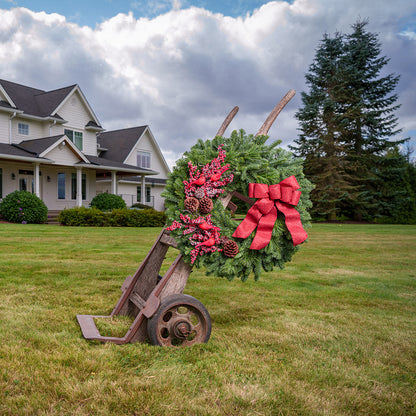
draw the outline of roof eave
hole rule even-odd
[[[33,157],[17,156],[18,155],[1,154],[0,152],[0,159],[5,159],[21,161],[31,162],[47,164],[54,164],[54,162],[49,159]]]

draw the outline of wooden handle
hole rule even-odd
[[[227,128],[239,110],[239,107],[237,106],[233,108],[224,121],[221,126],[216,135],[217,136],[223,136],[224,133]]]
[[[259,136],[260,135],[266,135],[273,124],[275,120],[279,114],[286,105],[293,97],[295,94],[295,90],[292,89],[288,91],[288,92],[274,108],[260,129],[257,133],[255,137]]]

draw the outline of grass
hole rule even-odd
[[[263,275],[259,282],[228,281],[205,276],[202,271],[193,271],[185,291],[201,300],[210,312],[214,328],[209,343],[184,349],[166,349],[145,344],[112,345],[89,342],[82,338],[75,316],[79,314],[109,314],[120,295],[120,286],[126,276],[134,272],[157,236],[159,229],[111,228],[69,228],[56,226],[0,224],[0,415],[300,415],[416,415],[416,226],[318,224],[309,231],[309,239],[285,270]],[[111,332],[118,322],[103,323],[103,329]],[[177,254],[168,252],[168,261]]]

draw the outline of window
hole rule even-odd
[[[83,133],[81,132],[66,129],[65,128],[64,133],[75,145],[78,149],[82,151],[83,149]]]
[[[65,181],[66,183],[65,177],[65,173],[58,173],[58,199],[65,199]]]
[[[146,168],[150,169],[151,167],[151,153],[149,152],[138,151],[137,154],[137,166],[142,168]]]
[[[144,203],[150,203],[151,201],[151,188],[150,186],[146,186],[145,189],[145,199]],[[141,195],[141,186],[137,186],[137,202],[142,202]]]
[[[18,134],[23,135],[29,135],[29,125],[24,123],[18,123]]]
[[[77,196],[77,174],[72,172],[71,177],[71,199],[75,200]],[[82,200],[86,200],[86,174],[82,174]]]

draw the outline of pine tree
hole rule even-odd
[[[354,24],[350,35],[335,34],[334,38],[325,35],[318,49],[314,60],[305,79],[310,91],[302,94],[303,107],[296,114],[300,124],[301,133],[291,150],[305,159],[305,173],[317,187],[311,195],[314,205],[313,216],[334,220],[338,215],[358,219],[367,219],[382,215],[382,207],[379,203],[383,177],[389,175],[388,170],[394,168],[393,158],[385,160],[388,152],[404,141],[390,140],[401,131],[397,129],[397,117],[393,114],[400,106],[396,104],[397,96],[393,92],[400,78],[392,74],[380,78],[380,72],[389,60],[381,55],[381,46],[376,35],[366,31],[367,21],[359,21]]]
[[[316,186],[311,195],[314,204],[312,214],[315,217],[321,216],[334,221],[343,201],[352,197],[349,173],[345,171],[343,140],[342,134],[343,126],[340,122],[343,116],[344,111],[343,107],[345,90],[344,85],[346,76],[343,64],[344,45],[343,36],[338,33],[332,38],[325,34],[320,46],[317,50],[316,56],[306,76],[306,82],[310,89],[310,93],[302,92],[303,107],[295,114],[300,123],[301,136],[295,142],[299,147],[291,147],[297,154],[305,159],[304,166],[306,175]]]

